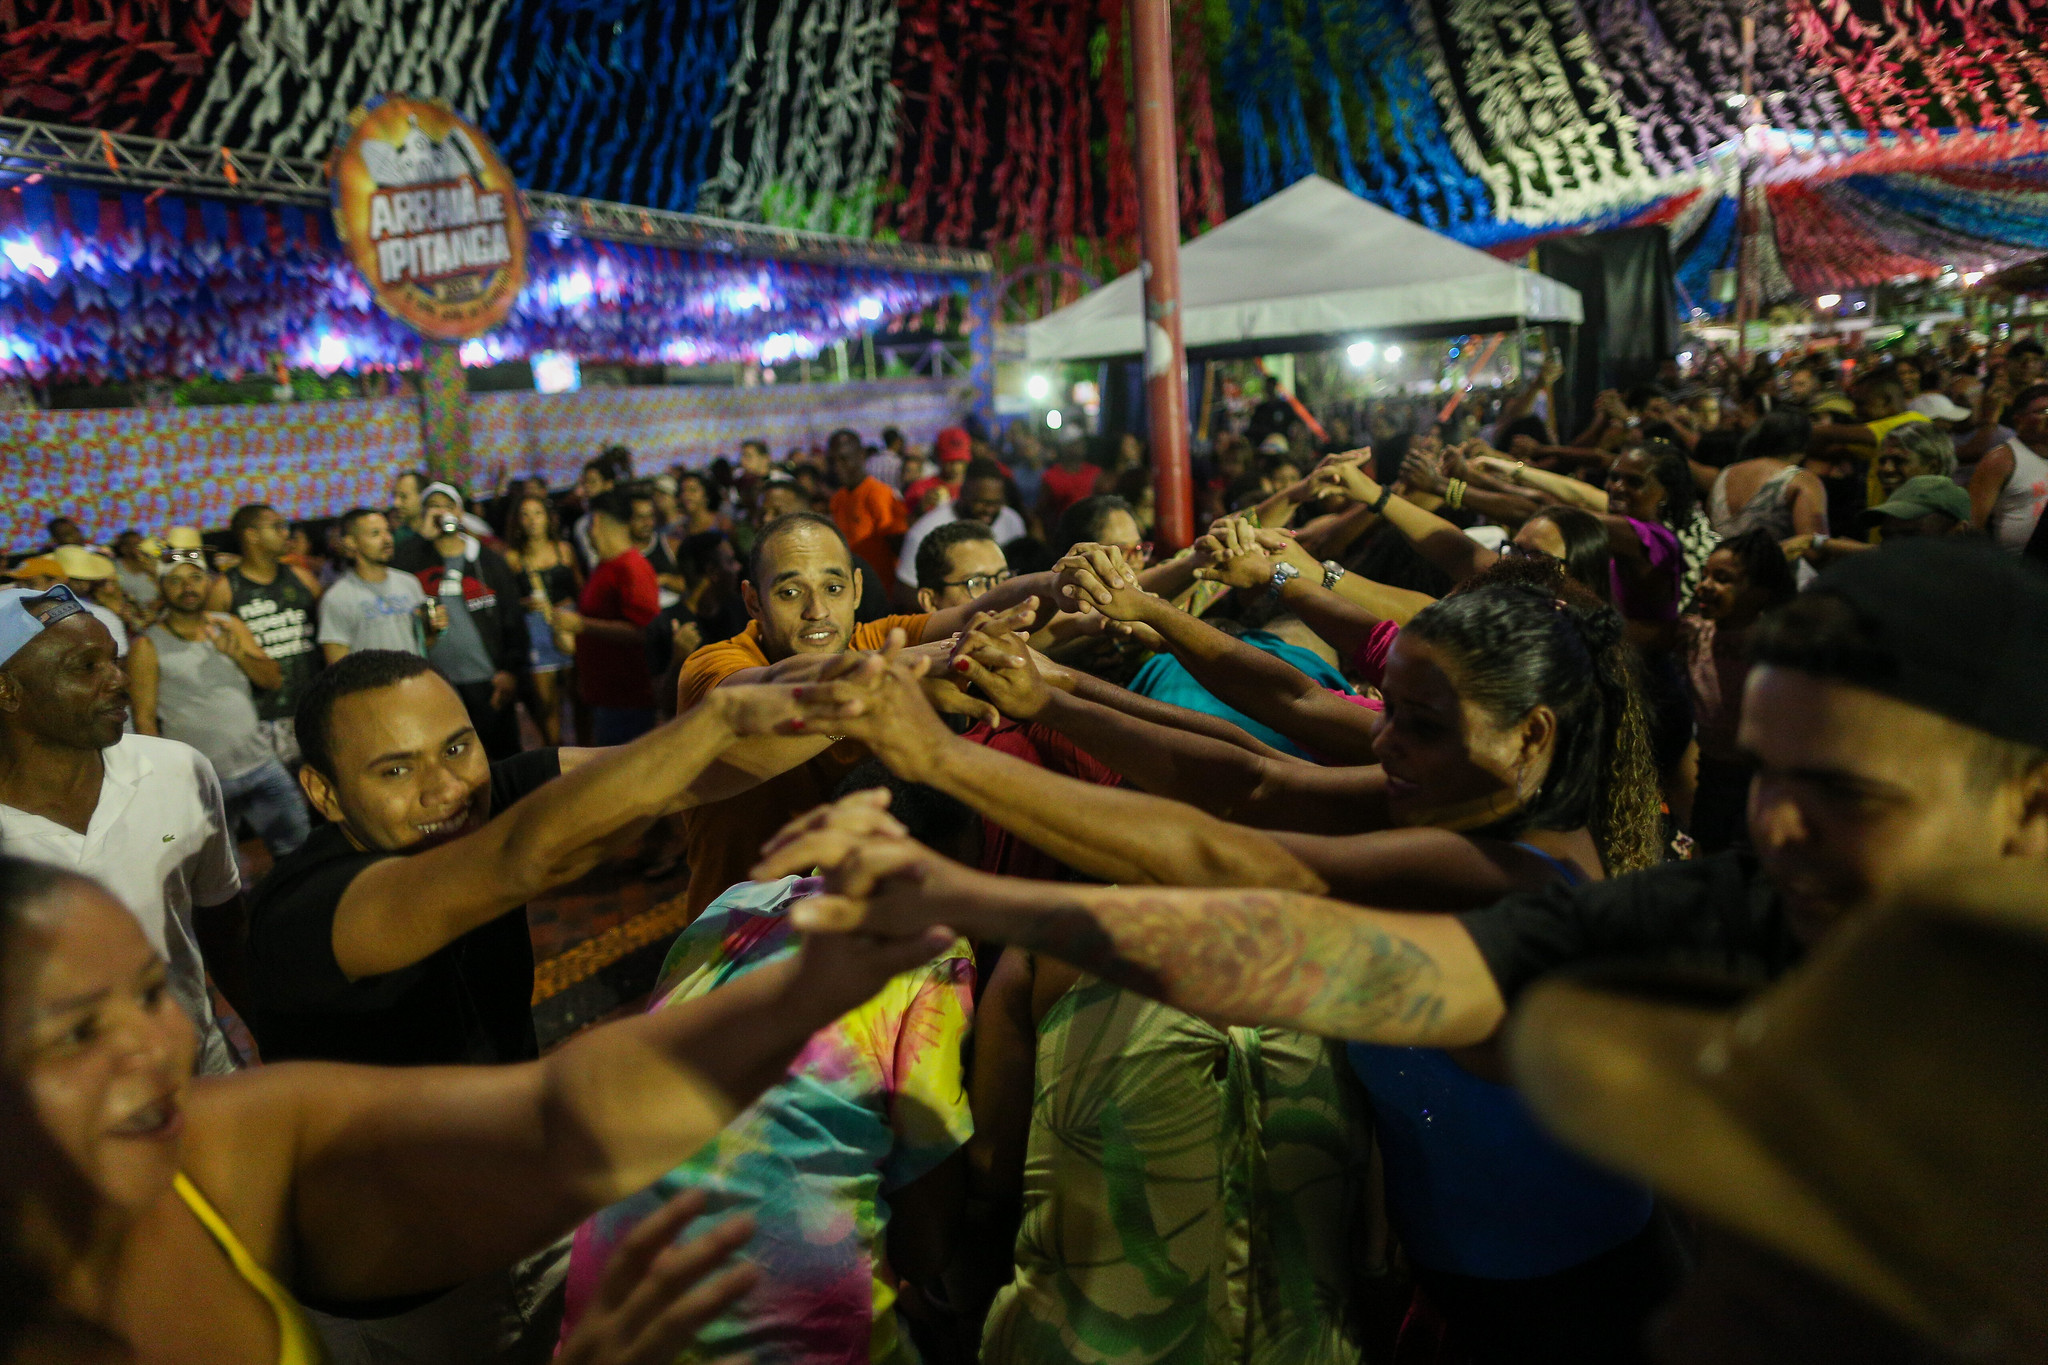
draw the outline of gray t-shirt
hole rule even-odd
[[[131,569],[124,563],[116,562],[116,577],[123,591],[137,607],[147,608],[155,604],[161,596],[156,574]]]
[[[368,583],[352,570],[338,578],[321,599],[318,643],[344,645],[351,651],[374,649],[395,650],[425,656],[417,609],[429,601],[416,578],[409,574],[388,568],[381,582]]]
[[[447,615],[447,626],[428,651],[429,663],[450,683],[459,685],[490,681],[495,671],[477,626],[467,606],[464,587],[465,559],[460,554],[442,557],[443,570],[438,585],[439,600]]]
[[[210,761],[223,783],[242,777],[274,758],[274,752],[260,731],[250,683],[238,664],[208,642],[187,640],[160,623],[147,630],[158,658],[157,716],[163,737],[192,745]]]

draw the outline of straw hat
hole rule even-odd
[[[101,580],[115,578],[115,569],[112,560],[103,555],[78,545],[64,545],[56,548],[51,556],[58,561],[64,577],[77,580]]]
[[[10,579],[59,579],[67,576],[60,560],[53,553],[34,556],[23,561],[6,571],[5,576]]]
[[[1611,1168],[1642,1179],[1702,1216],[1793,1258],[1936,1342],[1965,1354],[2037,1360],[2048,1354],[2048,911],[2048,880],[2038,865],[2017,864],[1950,875],[1840,929],[1807,965],[1744,1005],[1718,1001],[1698,982],[1581,979],[1543,983],[1526,994],[1507,1036],[1515,1079],[1539,1117],[1566,1142]]]

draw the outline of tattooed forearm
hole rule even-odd
[[[1262,891],[1128,891],[1113,889],[1078,893],[1074,900],[1021,916],[1008,935],[1012,941],[1072,963],[1119,984],[1206,1017],[1233,1022],[1284,1025],[1331,1037],[1401,1044],[1470,1042],[1490,1032],[1498,1016],[1498,995],[1484,971],[1461,970],[1453,982],[1438,959],[1439,948],[1470,944],[1451,917],[1391,915],[1300,894]]]

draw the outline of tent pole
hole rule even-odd
[[[1182,333],[1179,256],[1180,223],[1169,0],[1131,0],[1137,115],[1137,169],[1146,326],[1145,368],[1150,451],[1155,469],[1156,519],[1155,539],[1168,554],[1193,543],[1193,515],[1185,357]]]

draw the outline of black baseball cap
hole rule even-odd
[[[1838,561],[1819,576],[1803,597],[1831,597],[1852,609],[1859,638],[1855,648],[1821,651],[1826,660],[1817,670],[2002,739],[2048,749],[2048,574],[2032,562],[1977,539],[1937,537],[1905,540]],[[1804,667],[1799,630],[1809,617],[1795,600],[1757,640],[1758,661]]]

